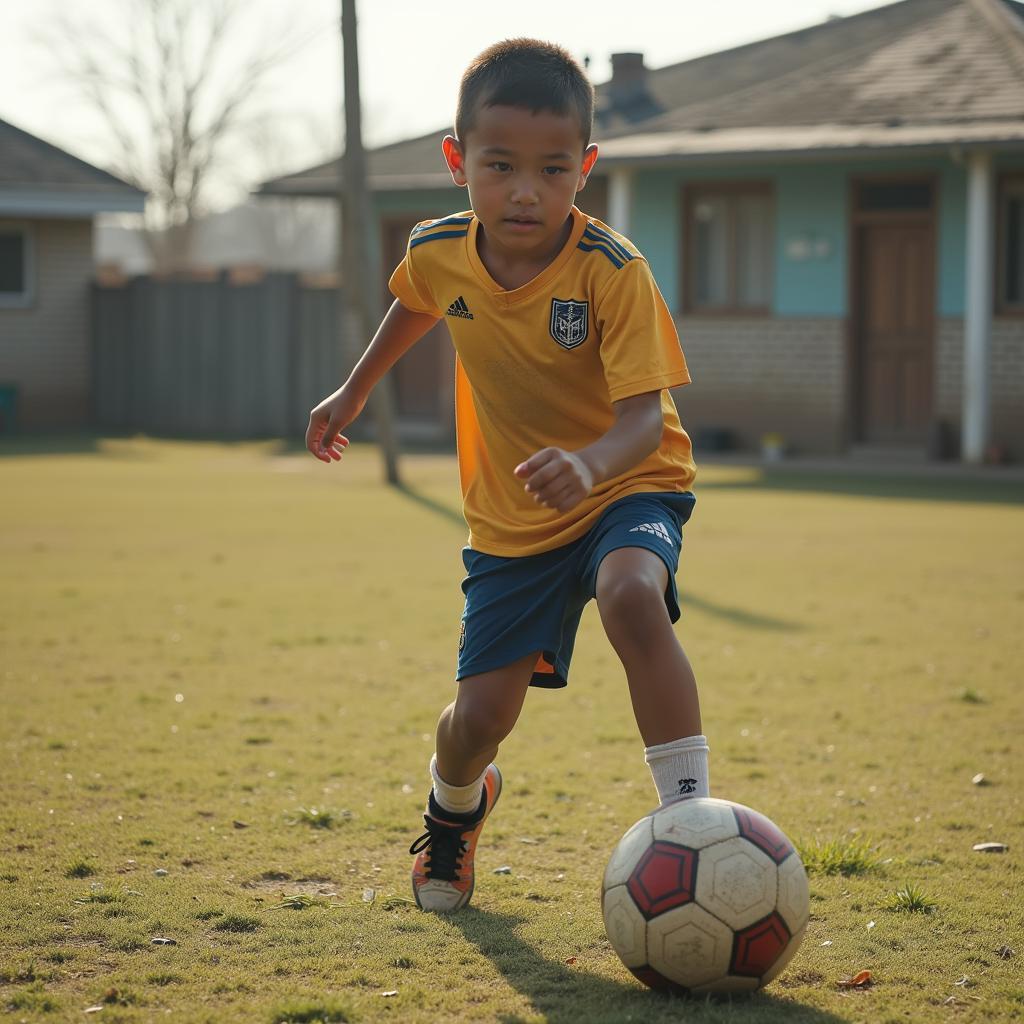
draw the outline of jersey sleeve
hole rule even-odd
[[[423,260],[416,251],[416,247],[408,245],[405,256],[393,273],[389,281],[389,289],[402,306],[413,312],[426,314],[440,318],[445,312],[439,308],[431,289],[428,277],[420,264]]]
[[[613,402],[647,392],[672,388],[689,383],[690,378],[673,319],[645,260],[635,257],[615,273],[596,303],[596,316],[600,337],[600,352],[610,397]]]

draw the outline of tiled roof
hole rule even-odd
[[[115,176],[88,163],[6,121],[0,120],[0,191],[16,187],[47,188],[72,192],[86,190],[91,193],[105,192],[126,197],[141,197],[143,193]]]
[[[451,184],[451,178],[444,166],[441,154],[441,143],[444,136],[453,130],[449,127],[418,137],[367,151],[367,172],[372,188],[382,190],[400,190],[406,188],[444,187]],[[338,190],[340,158],[294,174],[263,183],[259,191],[266,193],[330,196]]]
[[[921,16],[915,23],[887,32],[883,38],[851,47],[718,98],[683,106],[646,125],[644,130],[775,125],[790,126],[829,123],[964,123],[1024,117],[1024,54],[1016,55],[1012,34],[998,35],[999,27],[979,12],[980,0],[909,0],[898,6],[919,11]]]
[[[657,133],[665,133],[666,152],[700,153],[703,133],[708,153],[738,151],[756,142],[760,152],[815,150],[815,139],[846,140],[837,148],[909,145],[978,140],[980,123],[999,122],[996,138],[1017,144],[1011,122],[1024,119],[1024,5],[1016,0],[905,0],[891,5],[648,72],[645,83],[652,103],[616,109],[614,81],[599,85],[595,136],[608,156],[656,159]],[[375,190],[442,186],[449,180],[439,157],[440,141],[447,129],[368,152],[369,183]],[[260,191],[290,194],[326,194],[337,188],[338,161],[265,183]],[[866,128],[932,126],[944,124],[944,131],[879,134]],[[737,147],[731,150],[712,135],[728,130]],[[625,116],[638,109],[654,115],[638,121]],[[859,134],[836,132],[844,126],[863,126]],[[643,134],[643,145],[631,145],[626,139]],[[813,126],[824,131],[783,131]],[[751,129],[742,140],[735,129]]]
[[[958,0],[906,0],[849,17],[831,20],[803,29],[649,71],[647,87],[665,112],[697,106],[752,89],[762,88],[767,83],[805,68],[826,64],[853,52],[861,52],[918,25],[935,5],[947,5]],[[610,122],[604,136],[638,130],[635,125],[624,123],[609,111],[603,119]],[[608,108],[612,82],[597,86],[599,114]]]

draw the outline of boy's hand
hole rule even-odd
[[[526,481],[524,490],[533,495],[535,501],[563,513],[569,511],[589,495],[594,485],[594,473],[584,460],[577,455],[559,448],[544,448],[514,469],[516,477]]]
[[[339,390],[324,400],[311,411],[305,439],[307,449],[319,460],[329,464],[340,459],[349,441],[340,431],[357,417],[365,404],[366,398],[354,394],[343,385]]]

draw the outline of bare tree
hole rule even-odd
[[[337,225],[340,212],[336,198],[259,195],[247,199],[256,208],[252,222],[264,252],[273,252],[275,268],[322,271],[337,265],[336,250],[340,235]],[[256,117],[245,134],[245,142],[250,158],[244,172],[241,168],[228,178],[240,193],[248,195],[253,180],[265,181],[295,170],[296,153],[304,153],[310,166],[329,163],[337,159],[343,147],[342,126],[335,111],[325,114],[304,109],[289,109]]]
[[[60,5],[48,26],[36,36],[55,59],[63,74],[100,116],[110,139],[113,170],[148,194],[146,233],[156,267],[170,270],[187,262],[192,221],[202,211],[212,173],[230,146],[243,133],[260,100],[260,89],[274,70],[291,57],[313,36],[298,37],[293,31],[245,56],[238,56],[235,30],[246,12],[240,0],[122,0],[117,29],[101,27],[89,5],[80,6],[76,17],[70,5]]]

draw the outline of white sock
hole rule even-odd
[[[682,796],[709,797],[708,772],[708,747],[705,735],[696,735],[645,748],[645,759],[651,771],[661,803]]]
[[[454,786],[444,781],[438,773],[435,754],[430,761],[430,771],[433,781],[433,793],[438,804],[445,810],[458,814],[468,814],[477,811],[481,801],[486,770],[473,782],[464,786]]]

